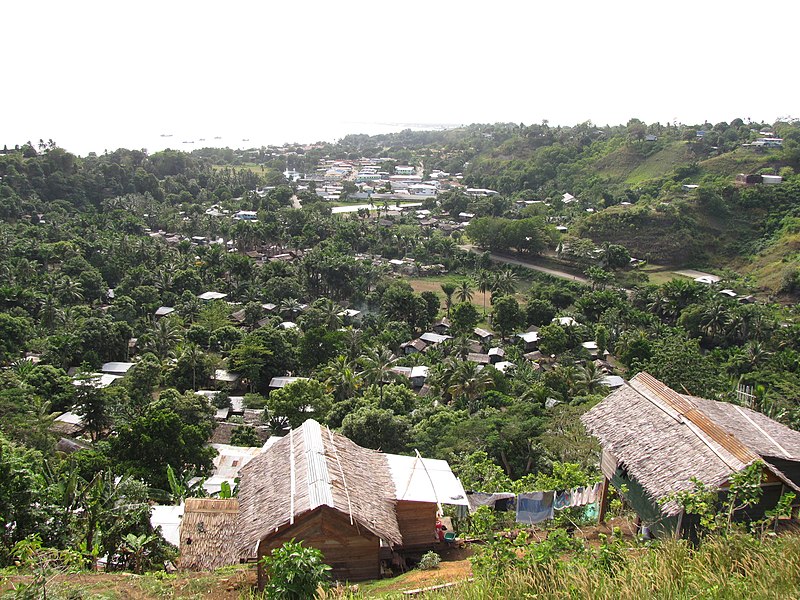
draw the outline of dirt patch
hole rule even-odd
[[[359,586],[360,591],[364,592],[367,596],[377,595],[427,587],[453,582],[465,581],[473,575],[470,561],[466,559],[459,560],[442,561],[438,568],[429,570],[416,569],[394,578],[382,580]]]

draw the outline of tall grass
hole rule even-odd
[[[448,590],[426,594],[425,598],[471,600],[502,600],[534,598],[620,600],[666,599],[673,600],[706,598],[738,600],[743,599],[800,598],[800,537],[789,535],[764,541],[745,535],[735,535],[725,538],[709,538],[697,549],[682,541],[668,541],[651,548],[626,546],[623,557],[612,570],[597,568],[590,563],[564,558],[525,570],[512,569],[497,580],[479,579]]]

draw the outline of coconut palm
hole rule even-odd
[[[456,291],[456,285],[450,282],[445,282],[440,285],[442,290],[445,295],[445,304],[448,318],[449,318],[453,295]]]
[[[340,306],[329,299],[325,298],[316,303],[316,308],[322,311],[327,328],[332,331],[341,327],[342,323],[342,318],[340,314],[342,310]]]
[[[360,356],[363,334],[361,330],[348,325],[343,332],[343,338],[346,355],[349,361],[355,361]]]
[[[82,284],[79,282],[72,279],[68,276],[65,276],[57,281],[55,288],[56,294],[65,304],[78,303],[84,300]]]
[[[578,367],[574,385],[577,391],[587,394],[592,394],[598,392],[602,387],[602,381],[604,377],[603,372],[598,369],[594,362],[589,361],[585,365]]]
[[[383,398],[383,385],[398,377],[392,370],[392,368],[397,359],[388,348],[384,347],[367,349],[360,361],[363,370],[360,374],[369,385],[380,385],[381,401]]]
[[[278,307],[279,312],[284,318],[291,319],[295,318],[298,313],[302,311],[302,305],[297,299],[291,298],[286,298],[280,301],[279,308]]]
[[[163,318],[155,322],[155,324],[147,334],[143,348],[145,352],[151,352],[157,356],[161,360],[172,357],[174,349],[181,340],[180,330],[173,320],[168,318]]]
[[[458,287],[457,292],[458,297],[461,302],[467,302],[471,301],[473,296],[472,291],[471,283],[468,279],[464,279]]]
[[[355,364],[344,356],[338,356],[322,370],[321,374],[328,389],[334,396],[335,400],[338,402],[355,396],[358,390],[362,385],[363,381],[360,375],[355,369]]]
[[[490,272],[486,270],[479,270],[475,276],[475,282],[479,291],[483,294],[483,310],[484,318],[486,315],[486,295],[492,286],[492,276]]]
[[[729,309],[725,302],[721,300],[714,300],[705,308],[700,317],[700,324],[704,331],[712,340],[725,331],[731,321],[731,314]]]
[[[454,374],[452,382],[448,388],[451,397],[455,400],[464,399],[470,412],[477,410],[477,399],[493,384],[493,380],[487,369],[483,368],[478,364],[468,361],[464,361],[459,363]]]
[[[492,298],[507,295],[513,295],[515,292],[518,279],[517,276],[511,268],[506,268],[495,273],[491,286]]]

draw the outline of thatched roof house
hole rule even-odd
[[[581,419],[589,432],[598,438],[603,448],[601,468],[607,479],[616,487],[627,486],[626,498],[644,521],[657,530],[670,530],[680,534],[683,520],[680,507],[674,502],[663,502],[671,493],[693,489],[692,477],[711,487],[724,487],[732,474],[759,460],[764,462],[767,476],[761,503],[763,509],[773,506],[784,490],[800,491],[800,433],[778,423],[759,413],[737,405],[681,395],[643,371],[583,415]]]
[[[334,433],[313,420],[308,420],[240,470],[240,514],[237,532],[238,551],[240,558],[261,557],[293,538],[322,550],[334,578],[354,580],[374,578],[380,575],[380,539],[392,545],[399,545],[402,539],[395,512],[394,485],[383,454],[376,451],[360,447],[344,437]]]
[[[236,552],[230,540],[236,529],[239,506],[238,499],[197,498],[187,498],[180,526],[180,546],[179,569],[208,570],[237,562]]]

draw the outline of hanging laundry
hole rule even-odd
[[[554,491],[538,492],[519,494],[517,498],[516,522],[520,523],[535,524],[553,518],[554,502]]]
[[[590,490],[589,497],[589,503],[595,503],[598,499],[601,483],[597,482]]]
[[[556,493],[554,504],[554,510],[562,510],[570,506],[571,498],[571,492],[568,490]]]
[[[475,512],[479,506],[488,506],[494,509],[497,509],[496,504],[499,500],[507,500],[515,497],[514,493],[492,493],[475,492],[466,494],[469,505],[469,509],[471,513]]]
[[[584,489],[581,485],[581,487],[575,488],[571,490],[571,496],[570,507],[577,507],[582,505],[582,498]]]

